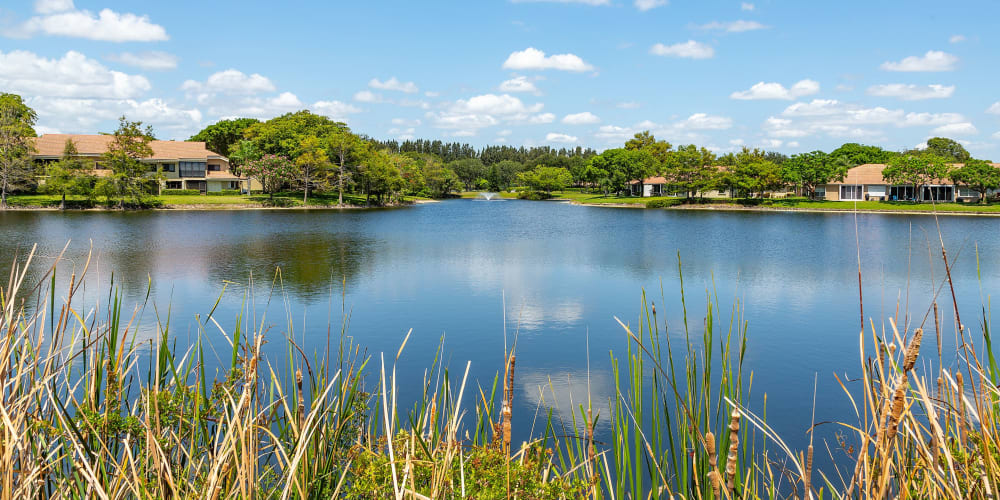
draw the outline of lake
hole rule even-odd
[[[922,322],[944,275],[935,217],[874,214],[642,210],[576,206],[555,202],[453,200],[399,209],[373,210],[298,210],[107,212],[0,212],[0,259],[4,267],[38,243],[38,262],[47,264],[71,240],[58,279],[66,280],[73,266],[81,266],[92,243],[95,255],[86,292],[87,301],[104,300],[111,273],[129,305],[142,301],[151,280],[150,300],[165,319],[169,306],[172,333],[181,344],[197,334],[196,314],[206,315],[227,285],[215,317],[225,329],[232,327],[252,275],[258,316],[266,310],[272,329],[269,349],[279,362],[286,351],[280,337],[291,322],[294,336],[309,353],[323,351],[329,329],[339,330],[342,302],[350,314],[349,333],[374,356],[394,357],[409,328],[414,330],[398,364],[403,388],[416,389],[443,336],[445,361],[458,373],[472,360],[471,376],[488,390],[495,372],[502,371],[505,327],[509,342],[518,331],[515,436],[526,437],[538,402],[539,387],[551,383],[556,395],[545,396],[567,418],[571,403],[585,402],[589,348],[590,388],[606,424],[611,387],[609,351],[623,352],[627,337],[614,318],[636,326],[644,288],[674,337],[682,338],[678,254],[682,265],[692,336],[699,335],[708,291],[719,296],[724,318],[738,299],[751,333],[746,363],[754,372],[751,404],[758,405],[766,392],[769,421],[795,448],[803,447],[810,422],[814,374],[819,376],[816,421],[851,419],[849,403],[832,374],[852,379],[860,374],[858,275],[859,245],[866,315],[880,325],[898,311]],[[983,301],[1000,283],[1000,220],[988,217],[940,217],[940,229],[953,263],[952,275],[964,323],[978,333]],[[939,300],[945,326],[955,320],[946,286]],[[936,362],[931,341],[924,343],[922,363]],[[148,308],[140,335],[149,335],[155,312]],[[946,326],[945,353],[954,352],[953,327]],[[205,334],[224,347],[217,329]],[[267,303],[279,267],[281,279]]]

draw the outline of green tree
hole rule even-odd
[[[518,181],[535,191],[541,191],[547,193],[565,189],[572,181],[572,176],[568,169],[559,167],[550,167],[540,166],[532,170],[518,173]]]
[[[338,206],[343,206],[343,196],[345,183],[350,181],[349,173],[346,168],[349,159],[363,156],[367,149],[362,141],[345,125],[330,130],[322,137],[326,148],[335,159],[337,164],[336,181],[338,188]]]
[[[654,159],[661,164],[665,163],[673,146],[667,141],[658,141],[650,131],[646,130],[635,134],[633,138],[625,142],[625,149],[635,151],[637,150],[646,151],[652,155]]]
[[[716,173],[715,162],[715,155],[705,148],[699,148],[695,145],[680,146],[668,155],[663,165],[664,175],[671,187],[676,190],[683,191],[688,198],[692,198],[714,186]]]
[[[24,187],[32,181],[33,167],[30,155],[35,151],[33,139],[36,135],[33,127],[37,118],[36,112],[24,103],[20,95],[5,93],[0,93],[0,210],[8,207],[7,196],[10,191]]]
[[[79,158],[79,154],[74,142],[67,138],[61,158],[57,161],[48,164],[45,171],[47,177],[43,186],[43,190],[48,193],[56,194],[61,196],[60,209],[65,210],[67,195],[89,195],[92,189],[94,179],[87,168],[85,162]]]
[[[448,196],[452,193],[461,190],[462,184],[456,174],[439,162],[430,162],[424,167],[423,174],[430,195],[435,198],[444,198]]]
[[[244,138],[244,132],[250,127],[261,122],[254,118],[237,118],[233,119],[222,120],[205,128],[190,138],[189,141],[198,141],[205,142],[207,149],[222,155],[230,155],[232,146],[236,144]]]
[[[969,159],[960,167],[952,169],[949,174],[950,179],[955,183],[965,185],[979,193],[981,203],[985,203],[987,199],[988,191],[1000,188],[1000,170],[987,161],[974,159]]]
[[[475,187],[476,181],[486,176],[486,170],[482,161],[476,158],[468,158],[449,162],[447,165],[458,177],[463,184],[466,191],[472,191]]]
[[[918,196],[923,186],[935,180],[947,177],[949,173],[949,167],[946,159],[929,154],[904,154],[892,158],[882,172],[883,177],[891,184],[902,185],[913,185]]]
[[[297,173],[295,165],[286,157],[281,155],[265,154],[258,158],[250,160],[241,167],[242,174],[259,182],[264,192],[273,200],[274,194],[287,183],[293,181],[296,177]]]
[[[366,196],[366,203],[370,205],[372,195],[380,205],[386,201],[392,201],[393,197],[405,188],[405,182],[401,174],[399,166],[406,159],[402,156],[380,150],[372,152],[359,170],[359,179]]]
[[[511,160],[503,160],[488,167],[486,174],[486,179],[489,183],[489,188],[496,191],[508,190],[517,178],[517,176],[524,168],[521,163]]]
[[[138,121],[133,122],[122,116],[119,120],[119,127],[112,135],[112,139],[102,158],[103,163],[111,171],[110,175],[101,179],[104,193],[118,200],[118,208],[123,209],[126,202],[138,205],[146,195],[148,166],[142,160],[154,155],[149,143],[153,140],[151,127],[142,128],[142,123]]]
[[[828,154],[832,157],[846,157],[851,167],[864,164],[887,164],[889,160],[898,155],[898,153],[888,151],[876,146],[863,145],[856,143],[846,143]]]
[[[303,187],[303,204],[307,204],[308,200],[309,191],[312,185],[318,182],[322,182],[326,177],[326,173],[330,165],[330,162],[325,150],[321,145],[320,139],[315,136],[309,136],[301,140],[297,153],[295,163],[298,168],[298,180]]]
[[[971,155],[961,144],[954,140],[948,138],[934,137],[926,141],[927,147],[924,151],[925,153],[940,157],[958,163],[963,163],[971,159]]]
[[[807,153],[792,155],[783,165],[787,181],[800,186],[810,198],[814,197],[817,187],[828,183],[833,180],[843,180],[849,167],[849,161],[846,156],[835,157],[818,150]]]
[[[742,196],[750,198],[761,196],[766,192],[775,190],[784,186],[786,182],[781,167],[773,162],[763,158],[765,153],[761,150],[744,148],[741,152],[736,154],[736,164],[730,167],[720,175],[720,186],[732,189]]]
[[[591,174],[604,175],[596,180],[606,194],[610,192],[620,192],[625,191],[630,181],[637,180],[643,180],[655,171],[656,161],[650,153],[644,150],[610,149],[591,158]]]

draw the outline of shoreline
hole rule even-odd
[[[440,200],[412,200],[411,202],[380,206],[345,205],[341,206],[331,205],[291,206],[286,207],[276,206],[266,206],[258,204],[231,204],[227,203],[215,204],[175,204],[144,208],[129,208],[125,209],[98,207],[84,208],[73,208],[61,209],[57,207],[29,206],[11,206],[4,210],[0,210],[0,214],[4,211],[29,212],[37,211],[45,212],[122,212],[167,211],[237,211],[270,210],[367,210],[404,208],[421,204],[436,203]]]
[[[660,210],[681,211],[721,211],[781,212],[830,213],[855,213],[901,215],[923,215],[930,216],[935,215],[958,216],[993,217],[1000,217],[1000,212],[958,211],[909,210],[846,209],[834,208],[806,208],[784,207],[762,207],[731,205],[684,205],[660,208]],[[560,200],[549,200],[568,202],[572,205],[594,207],[623,208],[647,208],[643,203],[587,203],[564,199]]]

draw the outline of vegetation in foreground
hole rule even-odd
[[[615,498],[990,498],[1000,480],[1000,372],[994,359],[988,309],[981,310],[982,335],[976,339],[955,310],[956,332],[944,332],[936,301],[921,323],[909,330],[910,317],[890,317],[883,328],[862,320],[858,341],[863,364],[838,381],[855,411],[837,423],[839,466],[813,470],[815,448],[792,451],[750,404],[750,374],[744,370],[748,328],[738,302],[726,318],[710,293],[704,315],[689,322],[686,309],[680,334],[667,335],[655,307],[644,300],[637,325],[621,323],[625,348],[611,358],[615,392],[610,401],[587,401],[575,408],[568,423],[549,415],[527,443],[511,442],[517,339],[508,344],[503,370],[485,387],[468,379],[469,364],[454,372],[442,364],[440,354],[430,361],[420,394],[400,394],[395,365],[404,351],[368,356],[346,332],[346,320],[325,345],[299,345],[264,317],[256,317],[248,296],[242,312],[227,328],[213,315],[215,306],[198,323],[199,338],[187,349],[172,340],[169,320],[155,312],[153,341],[140,341],[136,333],[145,327],[148,303],[129,310],[113,290],[99,310],[80,311],[77,296],[90,266],[75,269],[66,290],[55,290],[56,263],[36,287],[24,282],[33,255],[12,267],[9,283],[0,294],[0,371],[3,375],[0,437],[0,499],[48,497],[79,498]],[[204,359],[210,355],[225,358],[225,369],[212,379]],[[611,421],[610,439],[598,441],[594,425],[602,417]],[[230,352],[211,352],[206,335],[226,338]],[[942,336],[954,334],[959,346],[954,354],[942,352]],[[282,346],[285,355],[264,356],[263,343]],[[938,287],[947,298],[953,288],[948,271]],[[945,369],[946,356],[958,361]],[[408,410],[401,401],[418,400]]]

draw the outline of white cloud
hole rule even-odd
[[[996,114],[1000,115],[1000,101],[998,101],[994,103],[986,110],[987,113]]]
[[[808,79],[804,79],[794,84],[790,89],[786,88],[781,83],[771,83],[759,82],[755,84],[748,90],[733,92],[729,97],[733,99],[746,100],[761,100],[774,99],[791,100],[800,97],[817,93],[820,89],[819,83]]]
[[[151,84],[144,76],[128,74],[109,70],[100,63],[76,51],[69,51],[61,59],[48,59],[27,51],[12,51],[7,53],[0,52],[0,86],[4,91],[30,95],[54,97],[125,99],[135,97],[151,89]]]
[[[729,140],[729,144],[733,146],[740,146],[744,144],[745,142],[744,140],[740,138],[735,138],[737,139],[733,139]]]
[[[941,51],[935,51],[931,50],[922,56],[910,56],[905,58],[898,62],[887,61],[881,65],[881,69],[889,71],[912,72],[934,72],[953,71],[958,61],[958,57]]]
[[[427,102],[422,100],[417,100],[401,99],[397,104],[404,107],[418,107],[422,109],[429,109],[431,105]]]
[[[514,76],[513,78],[500,83],[499,90],[505,92],[528,92],[538,94],[539,92],[534,83],[524,76]]]
[[[268,78],[256,73],[247,75],[235,69],[229,69],[211,74],[204,83],[193,80],[187,80],[181,85],[181,89],[196,97],[200,102],[204,102],[218,94],[231,95],[252,95],[264,92],[271,92],[276,90],[275,86]]]
[[[118,13],[109,9],[103,9],[97,15],[87,10],[73,10],[72,2],[44,0],[36,3],[36,10],[42,15],[31,17],[23,24],[6,31],[7,36],[29,37],[39,34],[115,42],[141,42],[164,41],[169,39],[165,29],[161,26],[151,22],[148,16],[129,13]]]
[[[789,141],[786,145],[791,148],[798,148],[800,145],[798,141]]]
[[[616,107],[622,109],[637,109],[641,106],[638,102],[632,101],[628,101],[624,102],[616,103]]]
[[[373,88],[382,90],[397,91],[407,93],[414,93],[418,92],[418,86],[413,82],[402,82],[394,76],[384,82],[377,79],[378,78],[373,78],[369,81],[368,85]]]
[[[545,124],[554,122],[556,117],[553,113],[542,113],[540,114],[534,115],[528,118],[528,123],[533,124]]]
[[[578,142],[578,137],[560,133],[548,133],[546,136],[546,142],[563,143],[574,143]]]
[[[42,14],[50,14],[52,13],[69,11],[74,9],[74,5],[73,0],[36,0],[34,8],[35,12]]]
[[[427,98],[428,97],[432,98],[440,96],[440,92],[434,91],[425,91],[424,94]]]
[[[741,2],[741,10],[746,11],[752,11],[755,9],[755,5],[752,3],[743,2],[742,4]]]
[[[739,20],[728,22],[721,22],[715,21],[699,26],[700,29],[707,30],[716,30],[734,33],[766,29],[769,27],[767,26],[755,21]]]
[[[311,107],[312,111],[338,121],[347,121],[347,115],[357,113],[362,110],[353,105],[336,100],[326,101],[321,100],[314,103]]]
[[[394,118],[393,118],[390,122],[394,125],[406,127],[415,127],[421,125],[422,121],[419,119]]]
[[[821,134],[831,137],[876,140],[884,140],[885,134],[882,128],[887,126],[900,127],[941,126],[962,123],[967,120],[959,113],[926,113],[907,112],[901,109],[890,109],[883,107],[865,107],[858,105],[844,103],[831,99],[815,99],[809,102],[800,102],[790,105],[781,113],[781,117],[770,117],[765,120],[763,127],[768,136],[776,138],[797,138]]]
[[[500,95],[492,94],[486,94],[473,97],[467,100],[457,100],[452,107],[455,112],[462,113],[482,113],[494,115],[511,115],[527,113],[532,113],[540,111],[542,107],[541,103],[530,106],[526,106],[519,98],[504,94]]]
[[[514,51],[503,64],[503,69],[522,70],[545,70],[550,69],[579,72],[595,69],[578,56],[570,53],[547,56],[543,51],[530,47],[522,51]]]
[[[657,43],[650,49],[650,53],[656,55],[674,57],[697,59],[705,59],[714,57],[714,50],[711,46],[692,40],[671,45],[665,45],[661,43]]]
[[[1000,139],[1000,131],[999,131],[992,134],[992,138],[996,139]]]
[[[509,136],[514,132],[510,131],[512,130],[507,129],[497,132],[497,135],[502,137]]]
[[[966,36],[959,34],[958,34],[951,36],[949,39],[949,43],[955,44],[958,43],[962,42],[966,40]]]
[[[124,52],[107,56],[107,59],[123,64],[149,70],[169,70],[176,69],[178,64],[178,58],[174,55],[169,53],[158,51],[149,51],[138,53]]]
[[[884,97],[895,97],[904,100],[920,100],[938,98],[947,98],[952,96],[956,86],[946,86],[938,84],[933,84],[924,86],[912,84],[884,84],[870,87],[867,91],[868,95]]]
[[[166,132],[176,138],[186,138],[199,128],[203,117],[201,110],[180,108],[158,98],[141,101],[130,99],[82,99],[38,96],[26,100],[39,114],[39,130],[57,130],[68,133],[94,133],[100,124],[110,122],[123,115],[154,126],[160,137],[168,138],[161,133]]]
[[[973,135],[978,134],[978,131],[972,123],[966,122],[959,123],[954,123],[940,126],[932,130],[932,133],[942,136],[956,136]]]
[[[359,102],[371,103],[375,103],[382,102],[382,98],[381,95],[372,92],[368,90],[357,91],[353,96],[353,99]]]
[[[667,5],[669,3],[668,0],[635,0],[634,4],[637,9],[644,12],[655,8]]]
[[[709,115],[705,113],[695,113],[684,120],[675,124],[675,127],[680,129],[701,130],[724,130],[732,127],[732,119],[728,117]]]
[[[782,146],[783,141],[779,139],[766,139],[762,140],[763,147],[777,148]]]
[[[595,124],[601,121],[599,117],[590,112],[580,112],[582,113],[568,114],[562,119],[562,123],[575,125],[590,124]]]

